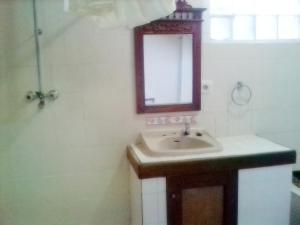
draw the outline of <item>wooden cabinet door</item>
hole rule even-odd
[[[167,197],[168,219],[168,225],[237,225],[237,171],[230,171],[229,172],[213,173],[189,176],[177,176],[167,177]]]

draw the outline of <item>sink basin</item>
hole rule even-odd
[[[178,150],[191,149],[204,148],[211,147],[213,146],[209,143],[199,139],[191,137],[183,136],[181,137],[173,137],[167,138],[159,142],[159,146],[161,150]]]
[[[159,156],[185,155],[206,153],[220,151],[222,150],[222,147],[216,139],[209,135],[206,131],[202,130],[198,130],[192,129],[190,134],[185,136],[179,131],[174,130],[164,131],[150,131],[142,133],[140,137],[138,145],[140,145],[141,149],[148,155]]]

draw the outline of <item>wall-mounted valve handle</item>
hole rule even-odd
[[[56,90],[51,90],[47,93],[46,97],[50,100],[53,101],[57,99],[59,96],[59,92]]]
[[[27,101],[31,102],[37,99],[38,97],[35,92],[31,91],[28,91],[25,97]]]

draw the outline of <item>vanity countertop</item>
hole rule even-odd
[[[131,164],[140,178],[145,178],[165,176],[196,173],[223,170],[229,170],[250,168],[288,164],[293,164],[296,160],[296,152],[293,150],[260,137],[253,135],[245,135],[243,136],[239,136],[220,138],[217,139],[223,145],[223,150],[219,152],[206,153],[180,156],[169,156],[157,157],[149,156],[144,153],[134,144],[128,146],[127,156]]]

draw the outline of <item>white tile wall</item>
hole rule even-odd
[[[56,88],[60,91],[61,95],[57,101],[48,105],[43,111],[37,110],[36,104],[28,104],[24,102],[24,95],[27,90],[36,89],[36,83],[31,0],[0,0],[0,168],[0,206],[1,224],[30,225],[92,225],[100,223],[106,225],[128,225],[130,220],[129,215],[129,200],[128,169],[125,154],[126,145],[134,140],[140,130],[145,129],[145,116],[135,114],[135,100],[133,42],[132,30],[125,28],[100,30],[94,20],[63,13],[63,0],[38,0],[38,5],[40,24],[44,32],[42,39],[42,64],[45,89]],[[300,96],[298,87],[300,67],[300,47],[299,43],[283,44],[216,44],[204,43],[203,48],[202,75],[204,80],[212,80],[214,84],[213,92],[202,97],[202,111],[196,114],[198,125],[206,127],[211,133],[221,137],[255,132],[274,141],[300,150]],[[241,80],[253,87],[254,97],[249,106],[241,108],[231,106],[229,99],[230,90],[237,80]]]

